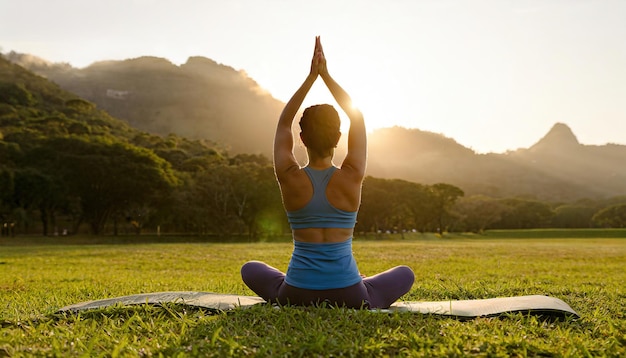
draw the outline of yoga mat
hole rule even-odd
[[[557,298],[540,295],[530,295],[528,296],[522,296],[467,300],[456,300],[429,302],[412,301],[396,302],[388,309],[391,311],[397,311],[418,312],[424,314],[431,314],[467,318],[496,316],[510,313],[523,312],[521,313],[557,317],[567,317],[578,318],[579,316],[568,304]]]
[[[205,292],[185,291],[173,291],[169,292],[146,293],[85,302],[75,304],[61,308],[59,312],[71,311],[75,312],[84,310],[93,309],[104,308],[116,305],[131,305],[173,303],[197,307],[223,311],[232,310],[238,307],[246,308],[256,304],[265,303],[263,299],[259,297],[227,294],[221,294]]]
[[[376,309],[371,311],[384,312],[410,312],[465,318],[487,317],[519,312],[554,317],[567,317],[578,318],[579,316],[568,304],[557,298],[540,295],[523,296],[468,300],[455,300],[430,302],[414,301],[400,301],[393,304],[387,309]],[[116,305],[130,305],[174,303],[213,310],[228,311],[238,307],[245,308],[266,302],[260,297],[189,291],[174,291],[168,292],[146,293],[78,303],[61,308],[58,312],[75,312],[92,309],[104,308]]]

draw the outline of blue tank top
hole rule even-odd
[[[343,288],[348,287],[361,282],[362,278],[359,273],[356,262],[352,253],[352,238],[345,241],[334,243],[310,243],[294,241],[294,249],[285,278],[285,282],[292,286],[305,289],[320,290]]]
[[[357,216],[357,211],[351,212],[338,209],[331,205],[326,196],[326,188],[332,176],[337,169],[333,166],[323,170],[317,170],[307,166],[303,169],[307,174],[313,186],[313,195],[311,199],[303,208],[293,211],[286,211],[288,220],[292,229],[317,228],[354,228]]]

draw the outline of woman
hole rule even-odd
[[[243,280],[249,288],[267,301],[283,304],[307,305],[325,302],[334,305],[356,308],[386,308],[409,290],[414,282],[414,275],[409,267],[399,266],[374,276],[365,278],[359,273],[352,251],[352,238],[361,196],[361,187],[365,172],[367,151],[365,125],[361,112],[352,106],[350,97],[334,80],[329,74],[320,40],[317,36],[309,75],[286,105],[280,117],[276,131],[274,147],[274,163],[275,173],[280,186],[284,205],[293,233],[294,250],[286,274],[262,262],[252,261],[245,264],[241,270]],[[347,155],[339,168],[333,165],[334,150],[340,138],[340,120],[337,112],[331,105],[316,105],[306,109],[300,121],[301,132],[300,136],[307,150],[308,166],[301,168],[295,158],[292,122],[306,95],[319,75],[334,98],[350,119]]]

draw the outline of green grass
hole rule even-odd
[[[531,238],[502,239],[491,232],[488,236],[456,235],[435,236],[415,234],[383,240],[354,240],[354,251],[362,273],[371,275],[395,265],[408,264],[416,273],[416,282],[404,300],[472,299],[545,293],[564,300],[582,316],[577,320],[550,321],[520,314],[499,318],[483,318],[467,321],[405,313],[384,314],[344,309],[289,307],[279,309],[263,306],[217,314],[175,305],[126,307],[115,307],[66,315],[54,314],[60,307],[79,302],[145,292],[188,290],[253,295],[240,280],[239,268],[247,260],[258,259],[285,270],[292,249],[289,242],[265,243],[183,243],[178,239],[164,239],[170,243],[159,243],[157,239],[99,239],[98,245],[77,245],[86,238],[57,241],[18,238],[0,245],[0,356],[397,356],[625,356],[626,344],[626,239],[597,237],[596,233],[585,239],[573,232],[571,237],[544,239],[536,231]]]
[[[593,238],[626,238],[626,229],[529,229],[527,230],[490,230],[485,232],[485,237],[504,238],[538,238],[542,239],[547,238],[582,238],[586,239]]]

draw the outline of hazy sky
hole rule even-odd
[[[277,98],[286,102],[308,73],[315,35],[321,35],[330,71],[363,111],[370,128],[397,125],[441,133],[478,152],[502,152],[532,145],[557,122],[568,123],[582,144],[626,143],[626,0],[606,0],[467,0],[379,0],[319,0],[315,1],[279,0],[242,0],[236,1],[162,0],[0,0],[0,51],[29,53],[56,62],[68,62],[77,67],[84,67],[95,61],[132,58],[147,55],[164,57],[176,64],[184,63],[189,56],[205,56],[245,72]],[[319,81],[305,104],[333,101]]]

